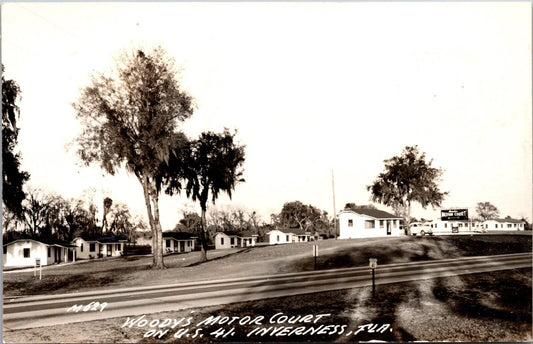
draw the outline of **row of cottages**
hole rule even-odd
[[[270,245],[291,243],[308,242],[310,241],[311,234],[310,233],[298,228],[289,228],[291,229],[284,228],[279,229],[275,229],[268,232],[266,234]]]
[[[163,236],[164,250],[165,253],[184,253],[194,251],[195,247],[195,242],[197,237],[190,233],[180,232],[163,232]]]
[[[501,230],[518,231],[525,230],[525,220],[520,220],[507,218],[505,219],[499,219],[487,220],[482,223],[484,230]]]
[[[86,259],[108,257],[115,257],[123,255],[125,246],[128,242],[128,238],[124,235],[93,236],[89,236],[83,235],[75,238],[72,242],[76,247],[77,258]]]
[[[217,232],[214,237],[215,245],[215,249],[223,249],[239,247],[247,247],[256,246],[258,234],[254,234],[250,231],[246,231],[239,233],[231,231],[225,231],[221,232]]]
[[[521,220],[506,218],[508,219],[495,219],[483,221],[462,220],[445,221],[441,220],[430,221],[423,224],[428,226],[435,232],[470,232],[472,231],[483,232],[491,230],[501,230],[516,231],[525,230],[525,222]]]
[[[404,233],[400,230],[401,218],[384,211],[375,209],[359,209],[355,210],[345,209],[338,214],[339,222],[339,239],[361,238],[368,237],[398,236]]]
[[[3,267],[30,267],[35,266],[37,260],[39,260],[41,265],[45,265],[56,264],[66,262],[71,262],[76,260],[76,247],[67,243],[56,241],[45,242],[32,239],[19,239],[3,243],[3,256],[2,261]]]

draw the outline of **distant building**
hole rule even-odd
[[[75,238],[72,242],[76,247],[77,257],[81,259],[95,258],[110,257],[114,257],[123,255],[124,247],[128,242],[128,238],[124,235],[93,236],[83,235]]]
[[[233,231],[224,231],[222,232],[217,232],[214,237],[215,245],[215,249],[223,249],[239,247],[248,247],[256,245],[258,235],[254,234],[250,231],[245,231],[240,233]]]
[[[497,219],[487,220],[483,222],[483,226],[485,230],[499,230],[516,231],[525,230],[525,221],[515,219],[507,218],[505,219]]]
[[[45,242],[40,240],[28,239],[18,239],[3,244],[3,267],[31,267],[35,266],[37,258],[42,266],[46,265],[76,261],[76,256],[75,247],[67,243],[56,241]]]
[[[359,209],[355,210],[349,209],[345,209],[338,214],[339,222],[339,239],[374,237],[399,236],[404,233],[400,229],[400,222],[402,218],[381,210],[373,209]]]
[[[270,245],[279,244],[294,243],[305,242],[309,242],[311,237],[311,233],[310,233],[298,228],[293,228],[289,229],[285,228],[275,229],[270,231],[266,233],[267,238]]]
[[[195,247],[195,241],[197,237],[190,233],[182,232],[164,232],[162,237],[164,246],[164,252],[167,253],[177,252],[178,253],[184,253],[193,251]]]

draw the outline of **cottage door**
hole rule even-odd
[[[387,235],[391,235],[392,234],[391,229],[391,221],[387,221]]]

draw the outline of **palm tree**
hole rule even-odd
[[[206,220],[207,204],[210,193],[213,205],[221,192],[227,193],[230,198],[235,187],[238,182],[245,182],[242,178],[242,165],[244,161],[244,146],[237,145],[234,141],[235,133],[231,134],[227,128],[223,133],[218,134],[211,132],[203,132],[198,139],[190,142],[189,151],[184,160],[182,175],[186,182],[185,193],[195,201],[199,201],[201,208],[201,228],[200,232],[201,248],[201,261],[207,261],[207,231]],[[176,177],[171,183],[167,193],[180,190],[181,185]]]

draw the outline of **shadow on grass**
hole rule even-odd
[[[466,285],[460,288],[451,288],[443,285],[443,279],[438,279],[433,291],[435,298],[447,304],[453,312],[462,316],[473,317],[481,319],[492,320],[500,319],[514,322],[531,323],[532,317],[531,281],[524,283],[524,280],[520,279],[521,274],[520,269],[507,271],[511,278],[501,279],[495,278],[489,274],[476,274],[476,278],[462,279],[463,282],[467,281]]]
[[[183,266],[185,267],[192,267],[196,266],[213,261],[214,261],[231,257],[245,253],[249,252],[253,249],[251,248],[245,248],[243,249],[233,253],[216,257],[212,258],[209,258],[205,261],[199,261],[186,265]]]

